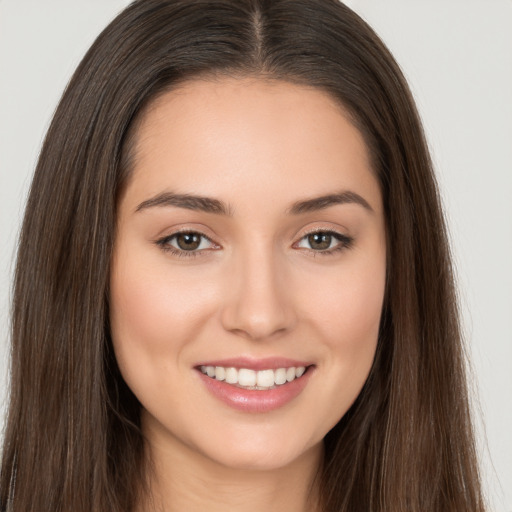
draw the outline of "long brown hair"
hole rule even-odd
[[[325,439],[326,455],[320,484],[325,512],[359,511],[392,512],[483,512],[483,508],[468,402],[464,360],[447,238],[439,197],[421,125],[409,89],[395,61],[371,28],[338,0],[140,0],[133,3],[103,31],[84,58],[67,87],[45,139],[30,192],[20,239],[14,286],[10,406],[4,442],[0,484],[0,510],[18,512],[127,512],[143,489],[145,475],[139,403],[122,380],[112,350],[109,329],[108,285],[118,195],[129,176],[131,131],[138,116],[155,96],[182,81],[205,75],[264,76],[320,88],[339,100],[365,137],[381,187],[385,207],[388,245],[387,287],[377,352],[371,373],[357,401]]]

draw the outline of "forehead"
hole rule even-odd
[[[377,182],[371,168],[367,147],[360,132],[350,121],[342,106],[326,92],[318,89],[276,80],[223,78],[212,80],[193,80],[161,95],[151,103],[137,124],[133,157],[133,173],[128,187],[145,194],[156,194],[167,188],[181,192],[197,192],[214,197],[235,191],[239,193],[265,193],[265,186],[303,195],[307,193],[331,193],[333,188],[372,189],[372,194],[379,194]]]

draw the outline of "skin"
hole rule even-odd
[[[362,135],[349,121],[342,108],[326,93],[312,88],[256,78],[191,81],[159,97],[146,112],[137,129],[133,173],[120,201],[111,277],[111,324],[115,352],[123,377],[142,404],[143,428],[154,469],[149,478],[153,503],[141,502],[139,510],[177,510],[310,511],[318,508],[315,477],[322,460],[324,435],[337,423],[357,397],[369,373],[375,352],[385,286],[386,246],[382,197]],[[285,357],[311,362],[309,381],[299,395],[282,407],[265,413],[249,413],[231,408],[208,391],[196,367],[201,361],[239,357]],[[228,205],[230,216],[169,205],[138,206],[164,192],[199,195],[217,199]],[[182,229],[207,235],[193,257],[180,257],[156,243]],[[369,207],[351,201],[297,214],[288,213],[294,202],[349,191],[362,197]],[[353,240],[347,246],[333,237],[329,246],[343,249],[327,254],[310,243],[309,231],[336,232]],[[166,246],[177,246],[177,240],[166,238]]]

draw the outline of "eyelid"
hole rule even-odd
[[[318,255],[327,256],[351,247],[354,240],[354,238],[337,230],[330,227],[315,227],[307,231],[291,246],[313,254],[314,256]],[[296,246],[307,237],[317,233],[329,234],[339,241],[339,242],[336,246],[329,249],[321,250],[310,249]]]
[[[213,241],[211,237],[199,230],[187,227],[183,227],[167,235],[163,236],[153,241],[162,250],[179,257],[195,257],[205,255],[205,253],[222,248],[222,246]],[[312,254],[314,256],[318,255],[327,256],[351,247],[354,240],[351,236],[345,234],[338,230],[331,227],[319,227],[308,229],[297,241],[292,244],[292,248],[299,249]],[[181,249],[170,244],[170,241],[176,238],[180,233],[194,234],[208,241],[212,246],[208,248],[189,250]],[[333,247],[325,249],[317,249],[301,247],[297,245],[310,235],[317,233],[326,234],[336,239],[339,243]]]
[[[180,228],[167,235],[161,237],[153,241],[164,252],[168,252],[179,257],[196,257],[212,250],[219,249],[221,246],[212,240],[212,238],[204,233],[197,229],[185,228]],[[181,234],[194,234],[209,241],[212,247],[205,249],[198,249],[187,251],[171,245],[170,241]]]

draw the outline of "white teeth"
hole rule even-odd
[[[260,387],[270,387],[274,385],[274,371],[272,370],[264,370],[262,371],[258,371],[257,374],[257,386]]]
[[[254,370],[246,369],[240,369],[238,373],[238,383],[242,386],[248,387],[252,387],[256,385],[256,373]]]
[[[275,375],[274,380],[276,385],[281,385],[285,383],[287,381],[286,376],[286,371],[288,371],[284,368],[280,368],[275,371]]]
[[[226,368],[225,374],[226,376],[226,382],[230,384],[237,384],[238,382],[238,371],[234,368]]]
[[[226,373],[225,368],[221,367],[216,367],[215,370],[215,377],[216,379],[221,381],[225,380],[226,376]]]
[[[275,370],[269,369],[257,371],[245,368],[237,369],[232,367],[210,366],[200,366],[201,372],[211,378],[228,383],[251,389],[268,389],[285,384],[294,380],[302,376],[306,372],[306,367],[302,366],[298,367],[280,368]]]

